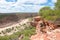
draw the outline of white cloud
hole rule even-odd
[[[56,3],[58,1],[56,0],[52,0],[52,3]]]
[[[30,2],[35,4],[39,4],[46,3],[48,1],[46,0],[28,0],[24,2]]]
[[[36,4],[43,4],[47,2],[49,0],[19,0],[16,2],[7,2],[4,0],[0,0],[0,12],[38,12],[39,9],[45,6],[37,5],[27,5],[23,3],[30,2]],[[54,0],[51,1],[54,2],[57,0],[54,1]]]

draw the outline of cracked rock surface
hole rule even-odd
[[[36,27],[36,34],[31,36],[31,38],[29,39],[34,40],[60,40],[60,28],[56,28],[58,27],[52,23],[49,22],[45,20],[38,16],[39,17],[35,17],[33,21],[34,22],[31,22],[32,25]]]

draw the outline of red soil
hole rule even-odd
[[[31,36],[31,38],[30,38],[31,40],[60,40],[60,31],[57,30],[56,32],[55,29],[56,29],[56,26],[53,23],[49,23],[48,21],[45,20],[42,20],[40,17],[36,17],[36,18],[34,18],[35,27],[36,27],[36,34]],[[43,23],[44,22],[45,23],[44,28],[41,27],[40,23]],[[36,22],[36,23],[35,22]],[[32,23],[33,24],[33,23]],[[33,25],[34,26],[34,25]],[[45,26],[46,25],[46,26]],[[52,31],[51,30],[52,30]]]

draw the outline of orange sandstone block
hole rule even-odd
[[[37,22],[41,20],[42,18],[39,16],[35,17],[34,16],[34,21],[38,21]]]

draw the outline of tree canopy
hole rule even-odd
[[[56,4],[55,2],[55,6],[54,9],[52,9],[48,6],[46,6],[40,9],[39,11],[39,15],[48,20],[55,20],[60,17],[60,0],[57,0]]]
[[[60,10],[60,0],[57,0],[56,4],[55,2],[55,8],[56,10]]]

